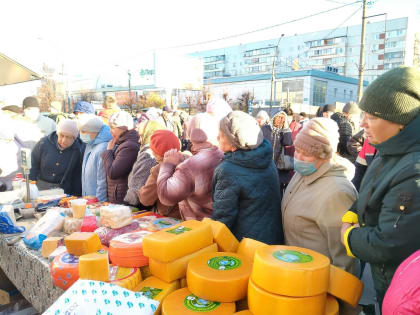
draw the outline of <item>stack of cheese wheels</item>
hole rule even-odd
[[[324,314],[327,315],[339,315],[339,305],[337,301],[333,296],[329,295],[327,297],[325,312]],[[345,286],[344,284],[343,287]]]
[[[203,314],[214,315],[232,315],[235,311],[235,303],[225,303],[209,301],[198,297],[190,292],[187,288],[183,288],[173,292],[167,296],[162,305],[162,315],[181,315]]]
[[[192,259],[204,253],[217,252],[217,244],[213,243],[213,236],[211,226],[207,223],[194,220],[189,220],[147,236],[143,239],[143,251],[145,255],[149,257],[149,265],[152,275],[168,283],[181,279],[186,277],[186,273],[188,262]]]
[[[363,291],[363,284],[358,278],[351,274],[335,266],[331,265],[330,268],[330,278],[328,290],[328,293],[333,296],[340,299],[346,303],[350,304],[353,308],[357,306]]]
[[[143,253],[143,238],[148,235],[152,234],[154,232],[146,231],[137,231],[124,234],[117,237],[110,241],[109,253],[111,262],[115,265],[128,268],[140,267],[148,265],[149,261],[147,257]]]
[[[51,265],[51,274],[54,285],[61,288],[61,289],[66,290],[75,282],[79,279],[79,260],[77,256],[72,255],[67,252],[65,252],[55,257]]]
[[[218,247],[218,251],[225,252],[236,252],[239,245],[239,243],[235,236],[234,236],[230,230],[224,223],[207,218],[203,218],[203,222],[209,223],[212,229],[213,236],[214,240]]]
[[[188,289],[194,294],[200,298],[212,301],[221,302],[235,302],[245,298],[247,294],[248,283],[252,268],[252,262],[246,257],[235,253],[223,252],[205,253],[191,260],[188,265],[187,274],[187,281]]]
[[[244,255],[253,261],[254,261],[254,258],[256,250],[260,248],[268,245],[262,242],[253,239],[247,238],[243,238],[240,242],[236,252],[239,254]]]
[[[249,310],[256,315],[262,314],[303,315],[324,315],[326,305],[327,293],[330,275],[330,262],[328,257],[311,250],[297,247],[285,246],[265,246],[258,249],[255,253],[253,268],[248,290],[248,298]]]

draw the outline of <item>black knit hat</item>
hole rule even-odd
[[[25,109],[31,107],[39,107],[39,105],[38,101],[35,97],[29,96],[31,97],[26,97],[23,101],[23,109]]]
[[[379,118],[399,124],[406,125],[419,115],[420,111],[420,71],[412,67],[400,67],[389,71],[380,76],[368,86],[364,93],[359,105],[360,109]]]

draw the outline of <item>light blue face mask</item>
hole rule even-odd
[[[317,171],[316,167],[315,167],[314,163],[310,162],[305,162],[294,158],[294,167],[295,171],[299,173],[304,176],[307,176],[312,174]]]
[[[85,143],[89,143],[91,140],[91,138],[89,134],[86,134],[80,133],[80,139]]]

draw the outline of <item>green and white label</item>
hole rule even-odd
[[[290,263],[306,263],[310,262],[314,259],[311,255],[305,254],[306,253],[290,250],[278,250],[280,251],[276,251],[273,253],[273,257],[282,261]]]
[[[221,303],[219,302],[215,302],[209,301],[202,299],[199,298],[193,294],[189,294],[184,300],[184,304],[187,309],[192,311],[199,312],[207,312],[212,311],[219,307]]]
[[[217,270],[232,270],[240,267],[241,265],[241,260],[237,258],[229,256],[219,256],[209,259],[207,263],[209,267],[210,267]]]
[[[139,292],[148,298],[153,299],[163,291],[162,289],[150,287],[143,287]]]
[[[178,227],[167,231],[165,232],[170,233],[177,235],[187,232],[193,229],[187,227],[181,226]]]

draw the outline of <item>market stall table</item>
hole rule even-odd
[[[33,306],[38,312],[43,312],[51,305],[63,294],[63,290],[54,286],[50,274],[50,265],[47,260],[41,256],[41,251],[32,250],[27,248],[22,239],[11,247],[7,243],[8,234],[0,234],[0,267],[21,293]],[[35,219],[24,220],[24,225],[30,225]]]

